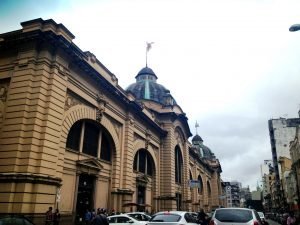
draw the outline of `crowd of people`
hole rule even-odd
[[[109,225],[109,223],[107,219],[107,213],[106,209],[102,208],[98,208],[96,214],[95,210],[90,211],[90,210],[87,209],[85,213],[84,218],[85,225]]]

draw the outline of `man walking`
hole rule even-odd
[[[93,220],[91,224],[94,225],[109,225],[106,215],[106,210],[102,208],[96,212],[98,212],[98,214]]]

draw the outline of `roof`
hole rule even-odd
[[[135,78],[136,78],[136,82],[128,86],[126,90],[127,92],[131,92],[135,97],[136,99],[141,100],[143,99],[150,100],[157,102],[163,105],[177,105],[176,101],[175,100],[170,93],[170,91],[162,85],[157,83],[157,77],[156,75],[151,68],[147,67],[143,67],[138,73]]]

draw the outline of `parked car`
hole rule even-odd
[[[220,209],[216,209],[210,221],[210,225],[262,225],[262,222],[258,214],[254,209],[242,208],[218,208]]]
[[[134,218],[140,221],[149,221],[151,218],[151,216],[144,212],[131,212],[129,213],[125,213],[126,215],[130,215],[129,216]]]
[[[149,221],[140,221],[128,215],[124,214],[121,214],[117,215],[109,216],[107,217],[109,224],[120,225],[128,225],[130,223],[132,225],[144,225]]]
[[[32,221],[25,217],[20,215],[7,215],[0,218],[0,225],[34,225],[34,223]]]
[[[162,211],[164,212],[159,212],[153,215],[149,221],[148,220],[147,225],[198,225],[195,217],[192,212],[180,211]]]
[[[262,212],[258,212],[258,214],[262,221],[262,219],[265,219],[264,213]]]

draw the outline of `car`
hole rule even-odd
[[[145,224],[149,221],[140,221],[128,215],[124,214],[121,214],[117,215],[109,216],[107,217],[109,224],[120,225],[128,225],[130,223],[132,225],[147,225]]]
[[[198,225],[197,222],[196,218],[194,217],[192,212],[182,211],[164,211],[156,213],[155,213],[147,223],[147,225]]]
[[[129,216],[134,218],[140,221],[149,221],[151,218],[151,216],[144,212],[131,212],[129,213],[125,213],[126,215],[130,215]]]
[[[30,220],[24,216],[18,215],[7,215],[0,218],[0,225],[34,225],[34,223]]]
[[[259,216],[261,219],[261,220],[265,219],[264,213],[262,212],[257,212]]]
[[[262,222],[258,214],[255,209],[241,208],[218,208],[220,209],[216,209],[210,221],[209,225],[262,225]]]

